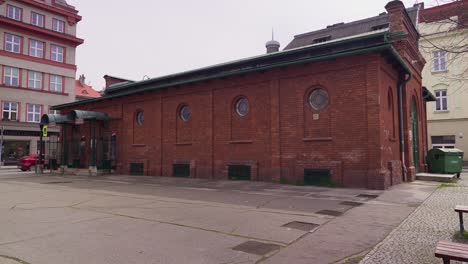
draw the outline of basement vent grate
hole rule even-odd
[[[339,216],[343,214],[342,212],[331,210],[322,210],[315,213],[319,214],[333,216]]]
[[[173,164],[173,176],[176,177],[190,177],[190,164]]]
[[[57,181],[55,182],[50,182],[40,183],[43,184],[64,184],[73,183],[70,181]]]
[[[140,176],[144,175],[144,164],[142,163],[130,163],[130,175],[136,176]]]
[[[243,165],[231,165],[229,166],[228,167],[228,178],[231,180],[251,180],[251,166]]]
[[[366,194],[360,194],[356,196],[358,197],[365,198],[374,199],[378,197],[378,195]]]
[[[344,201],[339,204],[342,205],[343,205],[355,207],[363,205],[363,203],[350,201]]]
[[[259,255],[263,256],[269,253],[280,249],[280,245],[266,243],[255,241],[247,241],[247,242],[240,244],[233,248],[232,249],[236,251],[239,251],[251,254]]]
[[[294,221],[281,226],[284,227],[300,230],[305,231],[310,231],[314,229],[320,225],[317,224],[304,222]]]

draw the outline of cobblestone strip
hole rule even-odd
[[[440,259],[435,258],[434,254],[436,246],[439,240],[443,240],[456,241],[454,236],[459,230],[458,216],[454,211],[455,205],[468,205],[468,180],[461,180],[456,184],[443,184],[418,208],[388,236],[368,254],[360,263],[363,264],[384,264],[407,263],[416,264],[443,263]],[[468,178],[468,174],[464,174],[465,178]],[[468,214],[466,217],[468,222]]]

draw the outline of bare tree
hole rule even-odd
[[[433,12],[421,12],[420,19],[421,24],[426,22],[427,30],[421,30],[421,42],[420,47],[423,52],[431,55],[433,51],[437,50],[446,52],[448,56],[447,67],[459,69],[441,76],[441,81],[452,84],[458,83],[457,88],[451,94],[455,93],[467,87],[468,73],[468,0],[434,0],[433,4],[435,8]]]

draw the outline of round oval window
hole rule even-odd
[[[249,102],[246,98],[240,98],[237,102],[235,106],[237,114],[242,117],[246,116],[249,112],[250,109]]]
[[[142,125],[144,124],[144,113],[145,112],[142,111],[138,112],[136,116],[136,120],[137,124],[141,126]]]
[[[188,121],[190,119],[191,115],[191,110],[189,106],[183,106],[180,110],[180,118],[184,121]]]
[[[316,89],[310,94],[309,99],[309,103],[311,107],[315,110],[319,111],[322,110],[328,105],[329,99],[328,92],[321,88],[317,89]]]

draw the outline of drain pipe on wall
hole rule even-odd
[[[407,180],[407,171],[405,163],[406,163],[405,158],[405,151],[404,130],[403,109],[403,89],[408,82],[412,79],[412,73],[409,73],[407,78],[406,79],[404,74],[398,83],[398,89],[397,93],[398,99],[399,126],[400,146],[401,157],[403,174],[405,183]]]

